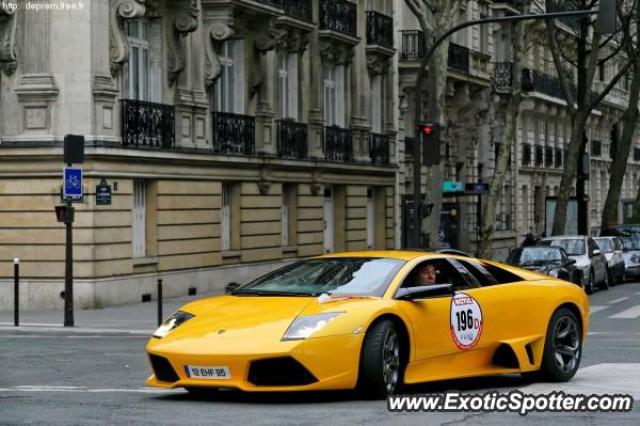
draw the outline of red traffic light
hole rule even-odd
[[[419,124],[417,127],[419,131],[425,135],[426,136],[430,136],[434,133],[435,129],[435,125],[433,124]]]

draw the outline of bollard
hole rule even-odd
[[[19,272],[20,258],[14,258],[14,326],[19,326]]]
[[[163,297],[162,292],[162,279],[158,279],[157,282],[157,322],[159,327],[162,323],[163,319],[162,308],[162,301]]]

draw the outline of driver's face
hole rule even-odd
[[[420,283],[423,285],[436,284],[436,268],[430,264],[420,269]]]

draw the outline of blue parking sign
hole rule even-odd
[[[68,201],[81,201],[83,197],[83,176],[81,168],[71,167],[65,167],[63,174],[64,178],[63,187],[63,198]]]

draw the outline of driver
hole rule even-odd
[[[437,271],[434,265],[430,263],[420,265],[418,272],[418,286],[432,285],[436,284],[436,275]]]

